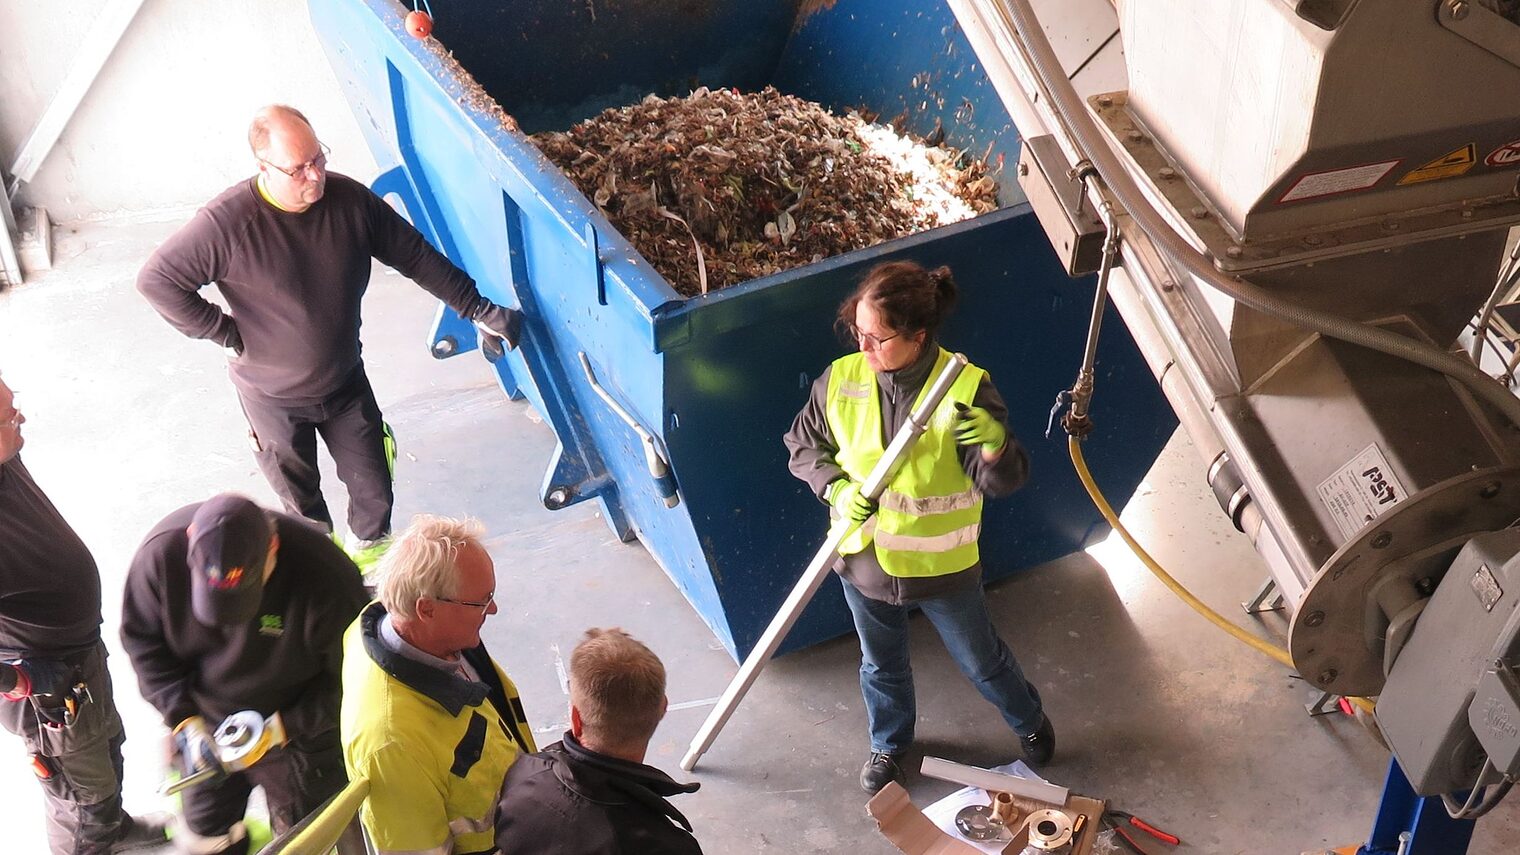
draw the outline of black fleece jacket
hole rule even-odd
[[[701,849],[686,818],[665,800],[669,796],[697,791],[699,783],[680,784],[658,769],[588,750],[568,731],[561,741],[538,753],[519,757],[508,771],[497,815],[497,844],[502,855],[700,855]]]
[[[0,465],[0,659],[47,655],[66,655],[91,649],[99,642],[102,617],[100,575],[89,550],[43,492],[17,455]]]
[[[192,220],[158,247],[138,275],[137,288],[169,323],[188,337],[212,340],[225,346],[240,338],[244,352],[229,363],[232,380],[242,394],[289,407],[317,405],[351,378],[360,365],[360,304],[369,282],[372,258],[397,270],[468,318],[483,303],[473,280],[429,244],[416,229],[364,185],[341,174],[329,173],[324,196],[304,212],[286,212],[264,201],[253,178],[232,186],[199,210]],[[231,317],[198,293],[201,287],[215,282],[230,309]]]
[[[367,602],[359,572],[346,555],[323,533],[298,518],[270,511],[279,539],[276,568],[265,582],[259,612],[246,624],[229,627],[203,625],[192,614],[187,529],[200,502],[172,512],[144,539],[128,570],[121,629],[122,643],[136,672],[143,697],[156,708],[171,727],[190,715],[203,715],[213,727],[230,713],[251,708],[266,716],[279,710],[292,740],[319,735],[337,728],[341,685],[342,634]]]

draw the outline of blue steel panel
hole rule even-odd
[[[823,533],[823,511],[787,473],[779,438],[800,405],[810,378],[843,349],[829,329],[834,307],[868,265],[897,256],[954,266],[967,298],[945,339],[994,373],[1014,409],[1013,428],[1031,446],[1037,480],[1015,498],[992,505],[985,547],[991,577],[1078,549],[1097,523],[1066,463],[1062,444],[1038,441],[1053,392],[1070,382],[1078,361],[1091,285],[1066,281],[1027,209],[1012,209],[683,302],[574,186],[518,133],[500,126],[437,54],[400,30],[404,8],[391,0],[323,0],[309,5],[314,25],[383,170],[401,166],[407,181],[385,177],[432,239],[474,277],[487,297],[526,310],[523,345],[497,366],[507,390],[520,388],[561,440],[542,487],[547,505],[596,498],[619,536],[636,533],[732,655],[745,654]],[[1137,353],[1115,324],[1101,346],[1091,460],[1115,497],[1129,495],[1175,423]],[[485,70],[470,68],[495,91],[510,81],[533,80],[541,97],[582,98],[586,92],[554,83],[573,50],[544,38],[534,51],[509,50],[501,35],[557,18],[518,15],[528,4],[451,6],[438,33],[457,55],[496,50]],[[577,357],[583,350],[609,392],[669,448],[683,503],[666,509],[633,432],[590,391]],[[694,72],[730,61],[733,27],[746,21],[765,44],[771,5],[730,4],[708,18],[712,36],[684,41],[667,59],[689,61]],[[849,630],[836,588],[831,587],[789,640],[789,649]],[[654,49],[648,39],[632,46],[602,46],[612,57],[635,58]],[[897,2],[874,7],[843,0],[838,6],[901,16]],[[864,26],[853,39],[881,38],[892,31]],[[896,41],[937,52],[937,38]],[[632,69],[620,75],[602,68],[609,82],[640,79]],[[813,36],[817,15],[798,28],[799,39]]]
[[[521,124],[527,133],[565,128],[604,109],[634,103],[647,94],[683,95],[699,85],[755,90],[768,82],[794,16],[795,0],[749,0],[740,3],[717,0],[592,0],[583,3],[560,0],[516,0],[507,2],[440,5],[434,33]]]

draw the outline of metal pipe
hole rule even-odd
[[[1513,278],[1507,274],[1508,269],[1501,269],[1500,275],[1496,279],[1494,288],[1479,312],[1471,346],[1470,356],[1475,365],[1481,365],[1481,350],[1493,313],[1498,302],[1506,291],[1513,285]]]
[[[1105,227],[1106,232],[1091,312],[1083,359],[1072,393],[1071,410],[1065,426],[1067,430],[1085,433],[1091,428],[1088,413],[1093,390],[1093,373],[1102,319],[1106,305],[1109,281],[1120,240],[1120,233],[1114,214],[1114,204],[1100,192],[1099,216]]]
[[[1211,258],[1185,241],[1149,202],[1126,166],[1113,152],[1064,73],[1027,0],[997,0],[991,5],[1003,16],[1039,80],[1039,88],[1053,105],[1053,112],[1081,154],[1094,163],[1114,197],[1159,248],[1199,280],[1251,308],[1303,328],[1407,360],[1442,373],[1466,385],[1515,424],[1520,426],[1520,400],[1466,359],[1393,332],[1299,306],[1245,280],[1224,275],[1216,269]]]
[[[813,558],[783,604],[698,731],[680,765],[689,773],[708,749],[814,595],[832,566],[839,546],[858,526],[848,525],[833,530]],[[923,398],[910,414],[862,485],[863,494],[873,500],[877,500],[905,460],[910,449],[927,428],[930,418],[969,362],[963,354],[952,355]]]

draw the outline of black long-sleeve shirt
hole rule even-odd
[[[819,499],[825,502],[829,483],[848,476],[836,461],[838,445],[827,422],[826,413],[830,368],[812,383],[809,399],[783,439],[789,453],[790,473],[807,484]],[[869,598],[896,604],[931,598],[981,583],[980,562],[960,572],[934,577],[895,577],[884,572],[873,548],[841,558],[835,569]],[[939,350],[937,343],[927,340],[919,359],[896,371],[876,373],[881,408],[884,449],[903,425],[925,383],[929,381]],[[994,463],[983,460],[979,446],[962,446],[958,449],[963,469],[986,498],[1009,495],[1027,480],[1030,466],[1027,454],[1010,430],[1002,455]],[[972,401],[1007,428],[1007,408],[989,376],[985,376]]]
[[[98,569],[90,551],[35,482],[18,455],[0,466],[0,659],[45,655],[64,655],[88,649],[100,641],[101,609],[101,584]]]
[[[340,174],[329,173],[324,196],[304,212],[286,212],[264,200],[252,178],[222,192],[156,250],[138,275],[137,288],[169,323],[187,336],[228,344],[235,329],[244,349],[230,364],[232,379],[241,392],[284,406],[316,405],[341,386],[360,367],[360,303],[368,285],[372,257],[397,270],[468,318],[482,301],[473,280],[425,241],[416,229],[364,185]],[[230,316],[197,292],[214,282],[230,308]]]
[[[321,734],[336,727],[341,691],[342,634],[367,601],[359,572],[346,555],[324,534],[296,517],[271,512],[279,539],[276,566],[265,583],[259,613],[245,624],[228,627],[201,625],[192,612],[187,528],[200,504],[196,503],[172,512],[147,536],[130,565],[123,604],[122,641],[137,675],[142,693],[171,727],[190,715],[202,715],[213,725],[232,712],[251,708],[266,716],[279,710],[292,739]]]

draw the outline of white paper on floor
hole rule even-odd
[[[991,801],[988,792],[978,787],[967,786],[944,797],[925,808],[922,812],[942,830],[954,838],[977,848],[988,855],[999,855],[1011,838],[1006,835],[994,840],[986,841],[967,840],[955,827],[955,817],[961,809],[970,805],[987,805]],[[1051,783],[1036,773],[1023,760],[1016,760],[1011,763],[991,768],[991,770],[1045,783]]]

